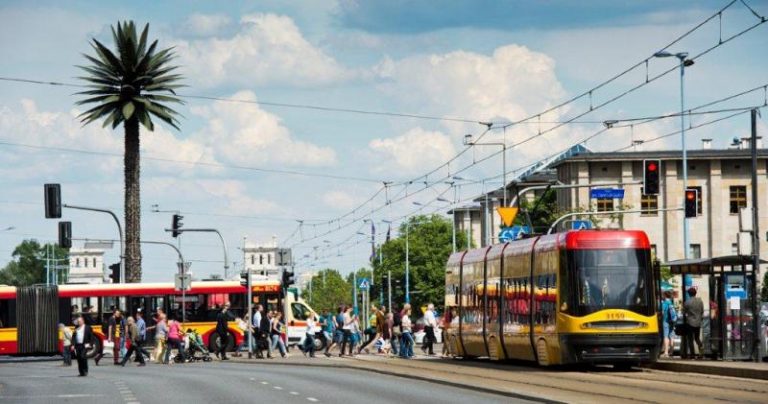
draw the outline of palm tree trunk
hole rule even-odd
[[[140,147],[139,122],[135,117],[126,121],[124,125],[125,133],[124,172],[125,191],[124,200],[125,222],[125,245],[126,283],[140,282],[142,277],[141,264],[140,231],[141,224],[140,205]]]

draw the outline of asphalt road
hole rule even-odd
[[[60,362],[0,363],[0,403],[59,403],[63,402],[84,403],[211,403],[254,402],[305,403],[317,402],[336,403],[363,401],[367,404],[384,403],[466,403],[470,402],[499,403],[526,402],[521,400],[443,385],[357,370],[296,365],[268,365],[214,362],[177,365],[150,365],[141,368],[129,363],[125,368],[115,366],[108,362],[96,368],[91,361],[89,377],[78,377],[75,363],[70,367],[61,367]]]

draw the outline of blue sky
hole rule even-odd
[[[481,192],[481,185],[464,185],[457,194],[440,184],[385,207],[385,194],[405,195],[404,185],[382,192],[360,210],[331,225],[316,223],[346,214],[381,188],[379,181],[404,182],[432,170],[463,149],[462,138],[467,133],[479,134],[483,128],[478,124],[259,105],[257,101],[500,121],[528,117],[586,90],[642,60],[723,7],[727,1],[572,2],[568,1],[520,2],[471,1],[393,2],[336,1],[264,1],[260,2],[155,1],[113,2],[4,1],[0,7],[0,47],[4,55],[0,76],[74,83],[91,37],[110,43],[109,25],[126,18],[149,24],[162,46],[175,46],[188,89],[183,94],[237,99],[248,103],[187,99],[180,132],[164,127],[143,134],[143,239],[170,240],[162,230],[170,224],[170,213],[152,213],[151,205],[184,212],[187,227],[220,227],[236,262],[244,235],[251,243],[285,239],[295,231],[298,219],[306,222],[301,232],[308,240],[297,245],[296,255],[320,256],[314,266],[332,265],[346,272],[365,263],[370,250],[356,231],[369,232],[363,221],[374,208],[373,220],[396,219],[416,209],[412,202],[431,203],[424,211],[446,211],[434,200],[439,194],[461,201]],[[55,221],[43,219],[41,187],[46,182],[62,182],[65,202],[113,209],[122,215],[121,159],[102,154],[72,153],[61,149],[120,154],[122,134],[77,123],[74,88],[0,82],[0,141],[17,145],[0,145],[0,230],[13,225],[14,231],[0,231],[0,264],[6,263],[14,246],[24,238],[55,239]],[[686,103],[693,106],[768,83],[766,24],[700,58],[686,73]],[[675,112],[679,107],[677,74],[670,74],[582,118],[590,122]],[[602,127],[598,122],[568,125],[508,152],[512,166],[522,166],[568,146]],[[186,235],[181,244],[196,276],[221,273],[221,248],[216,239],[203,235]],[[588,142],[590,148],[609,151],[629,144],[630,138],[649,139],[676,129],[677,119],[611,132]],[[115,233],[110,218],[66,210],[76,238],[113,238]],[[689,133],[690,145],[712,136],[717,148],[749,129],[746,115]],[[170,280],[175,258],[169,249],[144,247],[145,280]],[[674,46],[672,51],[700,52],[718,42],[721,27],[717,18]],[[758,21],[739,2],[722,14],[723,39]],[[645,70],[638,69],[592,94],[595,105],[645,80]],[[516,142],[538,132],[537,125],[519,125],[505,133],[492,131],[486,139]],[[234,166],[283,170],[365,178],[373,181],[342,180],[243,170]],[[485,178],[500,173],[501,158],[493,158],[462,173],[466,177]],[[439,177],[482,158],[495,150],[478,148],[430,177]],[[590,106],[583,100],[544,116],[544,121],[564,120]],[[732,107],[763,103],[762,92],[722,105]],[[648,150],[675,147],[678,136],[645,145]],[[651,60],[649,74],[673,67],[673,60]],[[768,15],[768,2],[747,1],[760,15]],[[158,161],[151,158],[199,162],[216,166]],[[313,259],[304,260],[298,270],[307,270]],[[107,262],[116,261],[116,252],[109,252]],[[418,190],[419,184],[410,184],[407,193]],[[695,125],[709,118],[694,118]]]

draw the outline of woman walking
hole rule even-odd
[[[343,332],[343,338],[340,350],[339,357],[343,356],[348,342],[350,345],[349,356],[351,356],[352,350],[352,338],[353,318],[351,314],[352,310],[352,307],[345,307],[345,309],[342,318],[342,323],[341,327]]]
[[[155,325],[148,328],[154,329],[155,333],[155,350],[154,355],[155,361],[159,364],[164,363],[164,359],[166,355],[166,342],[168,333],[168,329],[165,314],[159,312],[157,316],[157,321]]]
[[[271,328],[270,332],[272,340],[272,346],[271,350],[274,351],[276,347],[279,348],[280,353],[281,357],[285,358],[288,356],[287,354],[285,345],[281,337],[281,332],[282,324],[281,322],[282,314],[277,311],[272,319]]]
[[[402,329],[400,352],[400,357],[405,359],[409,359],[413,357],[413,351],[414,341],[412,335],[412,323],[410,318],[411,312],[410,305],[406,305],[406,308],[404,309],[401,321],[401,331]]]
[[[181,364],[185,362],[184,350],[180,323],[172,316],[168,324],[168,333],[166,350],[164,362],[165,364],[169,364],[170,354],[172,349],[177,349],[179,355],[181,360]]]

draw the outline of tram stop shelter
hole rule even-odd
[[[689,297],[687,289],[692,286],[694,277],[701,278],[705,286],[708,280],[709,291],[708,296],[702,293],[697,294],[704,301],[705,309],[702,325],[703,354],[717,359],[730,360],[759,360],[763,353],[757,353],[760,343],[761,327],[758,308],[758,296],[756,282],[756,272],[753,263],[754,257],[750,255],[730,255],[719,257],[677,260],[662,264],[669,267],[672,274],[682,276],[681,296],[684,303]],[[761,265],[768,261],[760,260]]]

